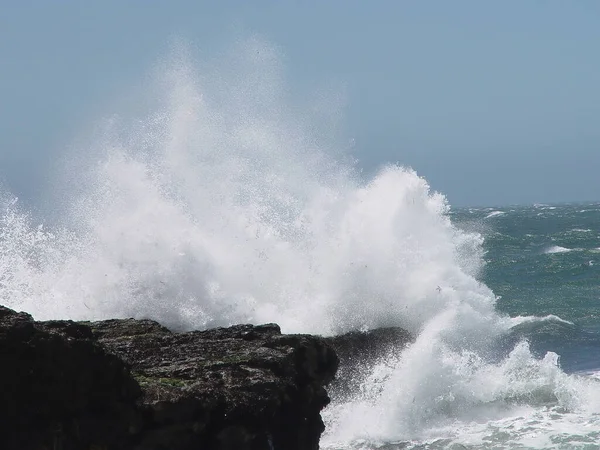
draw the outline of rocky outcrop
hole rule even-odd
[[[361,389],[361,385],[372,372],[375,365],[391,357],[398,356],[405,347],[414,341],[414,337],[407,331],[398,327],[389,327],[365,331],[352,331],[342,335],[325,338],[326,342],[334,349],[340,360],[339,369],[335,379],[329,387],[330,393],[338,399],[354,397]]]
[[[413,336],[407,331],[398,327],[387,327],[366,331],[353,331],[337,336],[324,338],[327,343],[334,348],[340,360],[346,364],[351,365],[356,362],[379,358],[385,355],[390,351],[396,349],[401,349],[414,340]]]
[[[304,335],[282,335],[277,325],[252,326],[248,325],[175,334],[153,321],[116,320],[88,323],[65,321],[36,322],[28,315],[0,307],[0,382],[2,386],[0,418],[0,449],[101,450],[215,449],[258,450],[293,450],[318,449],[318,440],[324,428],[319,412],[330,401],[324,388],[334,377],[338,363],[336,353],[322,338]]]
[[[144,429],[135,448],[280,449],[318,449],[319,438],[324,428],[319,412],[329,401],[324,386],[334,378],[338,361],[334,351],[319,338],[302,335],[282,335],[276,324],[258,326],[244,325],[184,333],[172,333],[151,321],[112,321],[90,323],[94,334],[104,347],[130,364],[134,375],[144,392],[139,402],[144,415]]]
[[[108,353],[94,341],[91,330],[87,327],[68,321],[36,322],[27,314],[15,312],[0,306],[0,448],[7,450],[49,449],[54,450],[90,449],[95,445],[106,448],[110,444],[120,445],[141,428],[141,413],[134,403],[142,394],[139,384],[132,378],[127,365],[116,356]]]
[[[324,426],[319,412],[330,402],[325,385],[341,398],[355,393],[371,367],[411,342],[412,336],[400,328],[387,328],[326,338],[303,335],[282,335],[277,325],[241,325],[204,331],[174,333],[154,321],[129,319],[92,322],[53,321],[37,322],[29,315],[0,306],[0,406],[0,450],[176,450],[206,449],[223,450],[316,450]],[[339,362],[340,369],[334,381]]]

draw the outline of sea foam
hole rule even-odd
[[[449,217],[447,201],[411,169],[390,164],[366,180],[328,132],[338,121],[337,113],[311,106],[303,111],[287,94],[278,50],[254,37],[238,45],[231,54],[202,72],[183,51],[159,66],[141,104],[153,106],[142,115],[133,117],[112,116],[100,122],[88,145],[79,145],[64,155],[62,175],[57,176],[55,209],[46,226],[42,226],[8,193],[4,193],[0,218],[0,303],[32,313],[36,318],[100,319],[114,317],[152,318],[176,329],[197,329],[244,322],[279,322],[283,331],[329,334],[387,326],[402,326],[416,335],[415,343],[367,370],[360,391],[335,400],[324,414],[328,426],[323,445],[335,448],[361,443],[434,438],[453,423],[510,418],[525,406],[537,410],[549,404],[572,413],[588,410],[599,397],[597,387],[561,373],[555,353],[536,360],[523,341],[501,362],[491,357],[497,342],[515,323],[495,312],[495,294],[477,279],[483,263],[482,236],[455,228]]]

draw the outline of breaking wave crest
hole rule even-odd
[[[99,319],[113,317],[153,318],[175,329],[195,329],[245,322],[278,322],[285,332],[333,333],[386,326],[402,326],[416,335],[416,342],[403,352],[390,355],[366,373],[361,391],[337,400],[326,411],[328,429],[323,445],[339,448],[366,439],[385,441],[427,438],[453,421],[494,420],[509,416],[521,407],[540,408],[550,405],[567,412],[584,411],[599,397],[596,386],[563,373],[553,352],[540,360],[533,357],[526,343],[520,343],[500,363],[492,356],[497,342],[515,323],[495,312],[495,295],[476,279],[483,264],[482,236],[462,231],[451,223],[445,197],[431,192],[427,182],[411,169],[389,165],[367,181],[323,129],[323,123],[335,124],[337,113],[315,107],[302,110],[287,95],[277,49],[253,38],[238,46],[214,71],[198,71],[183,51],[157,70],[154,83],[140,103],[153,106],[143,115],[127,118],[115,116],[100,123],[88,146],[81,146],[66,155],[51,225],[39,226],[9,193],[4,193],[0,218],[0,303],[32,313],[37,318]]]

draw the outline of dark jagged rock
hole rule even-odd
[[[372,371],[374,365],[391,355],[398,355],[410,343],[414,341],[414,337],[407,331],[398,327],[389,327],[365,331],[352,331],[342,335],[324,338],[327,343],[335,350],[340,362],[336,378],[329,388],[330,392],[337,398],[342,398],[353,395],[359,391],[361,383]]]
[[[53,321],[37,322],[30,316],[0,306],[0,382],[2,386],[0,418],[0,448],[8,450],[179,450],[204,449],[227,450],[293,450],[318,449],[318,440],[324,428],[319,412],[330,401],[324,387],[333,380],[338,364],[337,352],[342,363],[333,387],[335,393],[354,392],[369,367],[413,340],[410,334],[400,328],[389,328],[325,338],[302,335],[282,335],[276,324],[257,326],[245,325],[175,334],[154,321],[129,319],[94,322]]]
[[[34,322],[31,316],[0,307],[0,347],[2,398],[0,448],[8,450],[48,449],[57,450],[99,449],[106,450],[212,449],[291,450],[318,449],[318,440],[324,428],[319,412],[330,401],[324,388],[334,377],[338,363],[336,352],[321,338],[304,335],[282,335],[277,325],[250,326],[246,325],[184,333],[172,333],[154,321],[126,319],[87,323],[64,321]]]
[[[318,440],[324,428],[319,412],[330,401],[323,386],[331,381],[337,368],[337,358],[333,350],[319,338],[301,335],[282,335],[278,326],[273,324],[258,326],[244,325],[184,333],[173,333],[151,322],[121,321],[107,321],[90,324],[102,345],[131,365],[133,372],[144,392],[139,404],[144,412],[146,428],[136,448],[158,448],[157,443],[163,443],[166,448],[196,448],[235,449],[318,449]]]
[[[69,321],[35,322],[29,314],[15,312],[0,306],[0,384],[1,388],[0,401],[0,448],[7,450],[50,449],[70,450],[87,449],[93,445],[106,446],[110,444],[123,445],[132,431],[140,426],[141,415],[134,403],[141,394],[139,386],[131,376],[126,366],[119,358],[104,351],[92,338],[91,330],[87,327]]]
[[[334,348],[341,361],[350,363],[358,359],[363,360],[366,358],[378,358],[386,354],[391,350],[405,347],[407,344],[413,342],[414,338],[408,331],[398,327],[388,327],[365,331],[352,331],[341,335],[324,338],[328,344]]]

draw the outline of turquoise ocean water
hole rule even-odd
[[[540,355],[551,349],[560,355],[560,364],[565,371],[574,372],[600,369],[600,203],[578,203],[572,204],[522,206],[495,208],[472,208],[456,209],[452,215],[457,224],[479,228],[485,237],[484,245],[486,265],[481,277],[498,297],[497,310],[515,316],[542,316],[555,315],[565,321],[522,325],[518,331],[530,341],[533,350]]]

